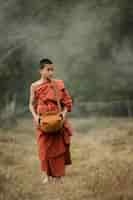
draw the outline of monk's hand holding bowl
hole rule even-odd
[[[64,109],[61,113],[60,111],[60,116],[62,117],[63,121],[64,121],[66,117],[67,109],[65,107]]]

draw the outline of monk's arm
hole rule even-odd
[[[31,83],[30,89],[30,93],[29,102],[29,109],[35,119],[37,116],[37,115],[34,108],[35,102],[36,104],[35,99],[34,91],[34,87]]]
[[[64,109],[63,110],[64,113],[69,112],[71,112],[72,108],[72,99],[67,89],[64,87],[63,90],[63,97],[62,101]]]

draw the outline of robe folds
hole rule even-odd
[[[65,174],[65,165],[73,164],[72,163],[70,150],[71,138],[72,134],[73,136],[73,131],[69,122],[67,118],[66,118],[64,122],[64,125],[62,131],[61,129],[61,133],[51,134],[44,132],[40,129],[39,125],[36,124],[34,118],[33,121],[34,122],[36,129],[36,133],[38,148],[38,155],[40,160],[41,170],[46,172],[48,174],[47,175],[55,177],[58,176],[64,176]],[[55,98],[55,94],[53,88],[53,83],[49,81],[44,81],[46,82],[41,83],[36,86],[35,91],[34,90],[36,104],[35,105],[35,111],[37,114],[42,113],[44,113],[48,111],[57,111],[58,109],[57,103]],[[68,91],[65,87],[64,82],[63,80],[56,80],[55,79],[58,90],[58,96],[63,109],[64,105],[66,107],[68,112],[71,112],[72,108],[72,99]]]

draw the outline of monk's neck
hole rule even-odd
[[[51,80],[43,77],[41,77],[40,80],[42,83],[45,82],[43,83],[47,82],[51,82]]]

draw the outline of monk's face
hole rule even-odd
[[[54,69],[53,64],[45,64],[43,69],[40,70],[40,73],[42,77],[48,79],[52,79],[54,71]]]

